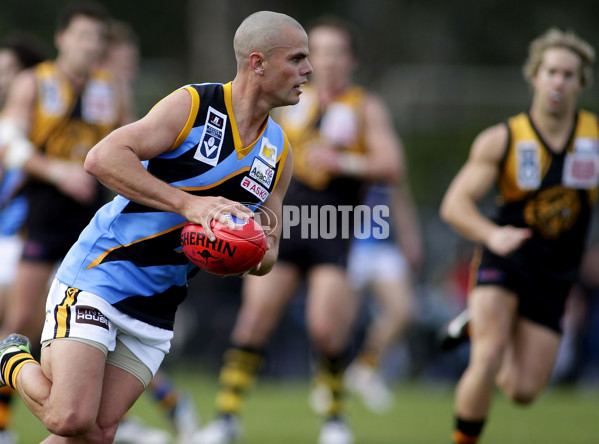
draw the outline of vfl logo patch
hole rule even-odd
[[[75,322],[82,324],[89,324],[93,325],[109,330],[108,320],[100,311],[93,307],[89,306],[76,306],[76,313]]]
[[[274,177],[274,169],[266,164],[261,160],[259,158],[255,158],[251,167],[249,175],[267,188],[270,188]]]
[[[224,138],[227,116],[211,107],[209,107],[202,135],[199,142],[198,147],[194,156],[195,159],[213,166],[217,165]]]
[[[259,153],[259,157],[266,161],[270,166],[276,166],[277,151],[277,147],[271,144],[267,137],[263,137],[262,141],[262,145]]]
[[[267,199],[269,195],[268,191],[259,184],[250,178],[246,176],[244,176],[241,183],[241,187],[245,189],[257,197],[263,202]]]
[[[517,163],[516,167],[517,171],[517,184],[521,189],[526,190],[538,189],[541,182],[541,170],[539,148],[538,144],[533,141],[521,141],[516,146],[516,159]]]
[[[48,79],[50,80],[44,81],[40,84],[40,103],[44,113],[52,115],[56,115],[62,113],[66,108],[66,104],[61,96],[58,82],[53,79]]]

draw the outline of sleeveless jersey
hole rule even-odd
[[[50,157],[83,162],[88,151],[98,142],[117,126],[121,119],[122,110],[117,83],[111,74],[102,70],[93,71],[81,92],[76,91],[69,80],[61,73],[53,61],[48,61],[35,66],[35,73],[38,93],[34,111],[32,128],[29,138],[38,149]]]
[[[358,204],[362,181],[349,177],[331,177],[308,167],[307,160],[311,150],[319,143],[326,143],[345,153],[362,154],[366,151],[364,144],[363,112],[365,92],[362,88],[355,86],[348,88],[323,109],[316,89],[307,85],[298,104],[280,109],[275,118],[287,134],[294,151],[294,169],[293,178],[288,196],[291,200],[296,189],[304,191],[306,187],[312,190],[326,192],[317,194],[322,197],[325,204]]]
[[[593,205],[596,199],[599,180],[599,125],[595,115],[582,110],[576,114],[574,127],[563,151],[555,154],[544,141],[527,113],[522,113],[506,121],[509,134],[508,146],[498,178],[501,205],[494,220],[500,225],[513,225],[517,227],[530,227],[534,234],[523,246],[507,258],[511,261],[531,264],[538,269],[556,279],[571,280],[575,279],[584,248]]]
[[[186,221],[181,215],[157,210],[118,196],[100,209],[69,252],[58,271],[57,278],[67,285],[96,294],[126,314],[152,325],[172,330],[176,308],[186,296],[188,278],[197,272],[197,268],[183,254],[180,241],[181,231]],[[223,196],[256,209],[266,200],[278,182],[289,148],[287,138],[279,126],[269,118],[257,140],[249,146],[243,147],[238,133],[231,100],[231,83],[191,85],[184,87],[192,96],[192,105],[187,123],[170,150],[147,162],[147,168],[150,173],[173,186],[198,196]]]

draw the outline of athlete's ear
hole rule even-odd
[[[264,73],[264,62],[265,58],[263,54],[258,52],[255,52],[250,54],[249,59],[250,67],[253,72],[258,75],[262,76]]]

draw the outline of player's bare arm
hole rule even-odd
[[[188,220],[203,226],[211,240],[215,238],[210,227],[210,220],[215,219],[232,228],[234,223],[221,212],[225,207],[229,213],[246,220],[253,212],[242,205],[219,196],[198,197],[176,188],[150,174],[142,165],[140,161],[151,159],[171,149],[188,122],[192,102],[190,94],[185,90],[180,90],[161,100],[143,119],[116,130],[96,145],[87,156],[84,166],[87,172],[97,177],[103,184],[129,199],[161,210],[180,214]]]
[[[401,168],[402,162],[400,141],[394,129],[390,113],[387,107],[379,97],[370,93],[364,103],[364,129],[365,145],[367,149],[365,160],[366,160],[363,175],[362,177],[366,179],[383,180],[394,182],[400,178]]]
[[[369,95],[365,100],[363,112],[365,146],[367,150],[365,154],[340,152],[335,146],[321,145],[311,151],[309,160],[311,167],[317,170],[322,170],[336,175],[357,177],[367,180],[383,180],[391,182],[398,179],[400,172],[400,160],[398,156],[398,149],[399,141],[393,128],[389,113],[385,105],[377,96]]]
[[[441,204],[441,217],[462,235],[473,241],[485,244],[490,250],[499,255],[507,255],[521,246],[523,242],[531,236],[531,230],[509,226],[502,227],[497,225],[479,211],[477,204],[487,193],[494,183],[498,174],[500,163],[506,149],[508,135],[506,125],[500,124],[489,128],[481,133],[474,142],[467,162],[462,168],[451,184]]]
[[[292,176],[293,168],[293,159],[291,147],[290,146],[285,163],[277,184],[273,191],[257,211],[265,214],[264,220],[270,220],[270,226],[264,227],[267,241],[267,250],[264,257],[258,267],[250,272],[250,274],[259,275],[263,275],[269,272],[274,265],[277,259],[280,239],[282,231],[282,224],[283,220],[282,215],[283,200]]]
[[[94,179],[86,174],[80,164],[63,160],[51,158],[38,151],[28,139],[37,92],[37,87],[34,70],[25,70],[17,77],[11,87],[3,115],[2,126],[3,140],[9,141],[3,159],[7,168],[23,169],[31,176],[44,181],[52,183],[62,192],[81,203],[91,202],[97,192]]]

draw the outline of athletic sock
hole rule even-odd
[[[345,354],[338,356],[322,356],[320,360],[320,365],[317,378],[319,382],[328,388],[331,394],[331,401],[325,413],[329,417],[340,417],[344,406],[345,390],[343,379],[343,375],[347,365],[347,359]]]
[[[456,424],[455,429],[452,435],[452,439],[455,444],[475,444],[477,443],[486,419],[470,421],[472,420],[464,420],[456,416]]]
[[[17,385],[16,383],[18,374],[24,365],[28,363],[37,363],[30,353],[23,351],[15,346],[13,352],[9,347],[8,351],[4,352],[0,361],[0,373],[5,384],[15,390],[17,390]]]
[[[160,406],[163,411],[167,414],[170,419],[174,417],[175,410],[181,398],[179,393],[175,386],[174,382],[167,376],[160,372],[156,375],[149,386],[150,392],[153,398]]]
[[[220,373],[219,380],[221,387],[216,399],[216,406],[219,414],[237,415],[241,409],[242,399],[248,389],[253,385],[257,373],[261,367],[263,360],[263,351],[246,347],[232,347],[224,354],[224,363]]]
[[[380,362],[380,352],[371,348],[365,348],[355,357],[355,362],[373,369],[378,369]]]
[[[10,405],[13,398],[14,390],[8,386],[0,387],[0,431],[6,430],[9,426],[12,418],[11,405]]]

